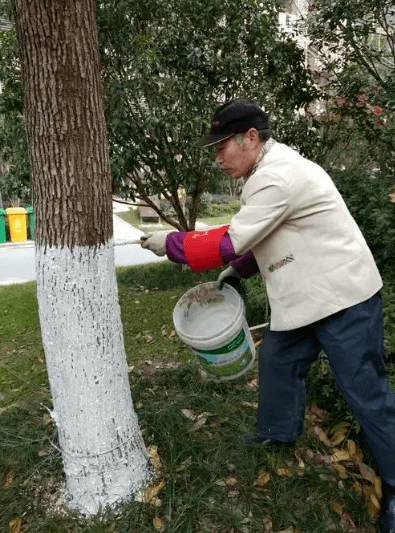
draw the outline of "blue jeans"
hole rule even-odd
[[[362,429],[364,437],[378,466],[382,477],[390,486],[395,486],[395,397],[389,388],[383,357],[383,318],[381,297],[378,293],[366,301],[341,311],[307,326],[289,331],[268,331],[264,336],[259,355],[259,405],[257,423],[257,432],[262,436],[285,442],[292,442],[302,434],[306,404],[306,393],[305,380],[310,364],[317,359],[320,351],[324,350],[339,388]]]

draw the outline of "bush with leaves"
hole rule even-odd
[[[238,212],[240,208],[240,200],[233,200],[229,202],[222,204],[214,204],[214,203],[210,205],[207,211],[207,215],[212,217],[216,217],[229,214],[232,215]]]
[[[390,188],[394,180],[394,176],[381,173],[371,175],[361,172],[354,172],[338,171],[331,174],[350,211],[360,228],[374,256],[380,271],[384,274],[393,272],[395,268],[395,204],[390,202],[388,198]]]

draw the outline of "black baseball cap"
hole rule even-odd
[[[236,99],[224,104],[214,113],[212,121],[210,133],[205,137],[195,143],[194,147],[207,147],[215,144],[233,136],[238,133],[246,133],[250,128],[254,128],[258,130],[268,130],[269,117],[255,102],[243,99]]]

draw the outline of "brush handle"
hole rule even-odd
[[[249,326],[249,330],[252,331],[254,330],[263,328],[269,325],[269,323],[266,323],[258,325],[250,327]]]

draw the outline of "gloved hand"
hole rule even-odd
[[[217,280],[218,289],[221,290],[223,287],[224,283],[226,283],[230,285],[235,288],[239,285],[240,281],[240,277],[234,268],[230,264],[225,270],[221,272]]]
[[[167,250],[166,249],[166,239],[169,232],[156,232],[158,233],[142,235],[141,240],[141,247],[147,249],[153,252],[158,256],[162,256],[166,255]]]

